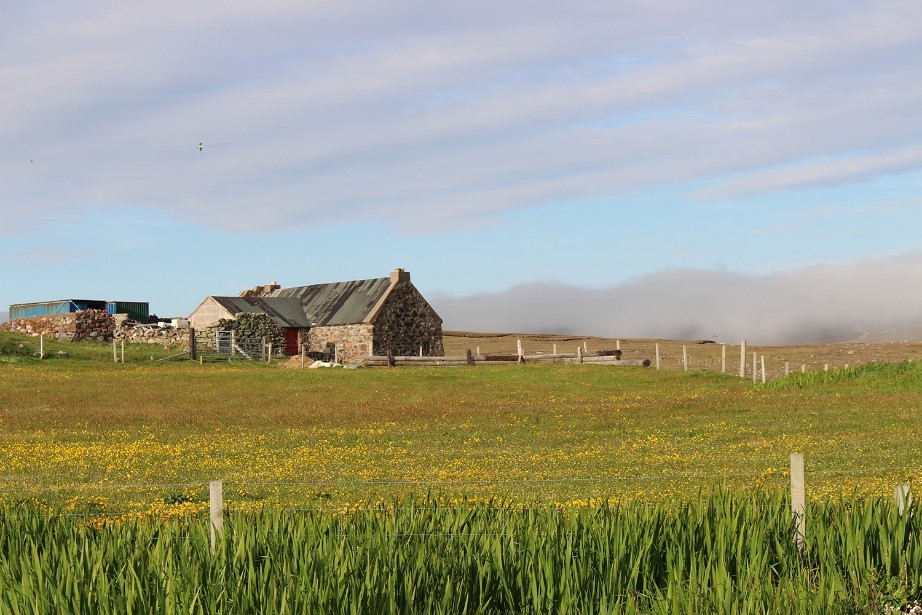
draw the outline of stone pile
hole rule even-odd
[[[104,310],[89,309],[65,314],[46,316],[14,319],[4,325],[5,329],[18,333],[34,336],[44,335],[64,340],[80,341],[82,340],[111,341],[114,333],[114,322],[111,316]]]
[[[218,322],[216,328],[227,331],[232,330],[237,338],[265,339],[267,344],[272,343],[275,348],[284,348],[285,338],[283,330],[268,315],[256,313],[239,313],[235,319],[223,319]]]
[[[171,348],[180,347],[188,348],[190,328],[180,328],[158,324],[143,324],[128,320],[124,320],[115,331],[115,339],[123,339],[128,343],[139,343],[156,344]]]

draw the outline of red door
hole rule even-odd
[[[288,328],[285,330],[286,340],[286,354],[290,356],[298,355],[300,353],[298,341],[298,337],[299,330],[296,328]]]

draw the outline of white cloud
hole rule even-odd
[[[65,209],[140,206],[170,210],[188,220],[224,229],[275,228],[383,217],[407,229],[430,230],[484,222],[505,211],[563,199],[611,196],[627,190],[692,181],[714,184],[706,198],[864,179],[915,167],[919,160],[922,52],[922,7],[915,2],[723,3],[702,2],[524,3],[468,3],[451,9],[419,3],[225,3],[221,5],[83,3],[14,10],[0,26],[0,79],[7,95],[0,97],[0,201],[9,205],[0,234],[20,234]],[[192,146],[202,139],[207,147],[200,155]]]

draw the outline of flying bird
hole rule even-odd
[[[203,151],[204,146],[203,142],[200,142],[197,146],[197,147],[199,151]]]
[[[33,164],[35,162],[31,159],[29,159],[28,162],[29,164]]]

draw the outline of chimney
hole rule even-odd
[[[410,281],[410,273],[401,268],[398,268],[390,273],[390,280],[392,284],[402,281]]]

